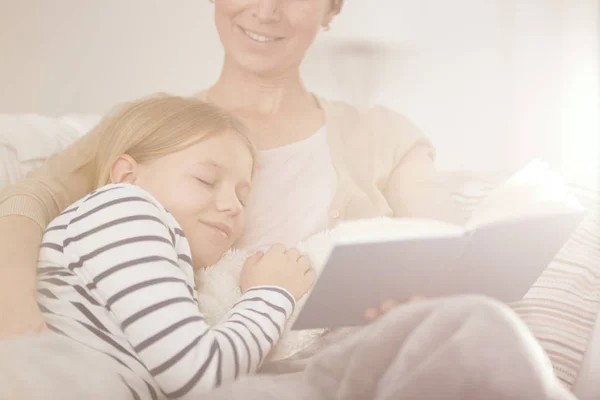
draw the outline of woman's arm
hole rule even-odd
[[[50,222],[68,206],[78,200],[91,191],[96,183],[96,174],[95,157],[102,131],[98,129],[94,129],[64,150],[49,157],[42,166],[31,171],[24,180],[20,181],[5,188],[0,193],[0,218],[11,215],[19,215],[35,221],[43,232]]]
[[[449,190],[434,167],[433,150],[428,144],[418,144],[407,153],[395,168],[390,177],[385,191],[385,195],[391,208],[396,216],[434,219],[446,222],[460,224],[464,223],[464,216],[456,203],[451,197]]]
[[[37,305],[35,292],[36,284],[36,265],[42,234],[38,225],[30,219],[19,216],[8,216],[0,219],[0,288],[0,338],[3,339],[15,336],[40,332],[44,327],[44,321]]]
[[[285,323],[293,310],[296,301],[286,291],[276,287],[261,287],[248,290],[221,323],[211,328],[205,321],[196,304],[192,266],[183,261],[190,258],[186,239],[177,234],[175,225],[163,208],[141,189],[131,186],[111,186],[92,195],[80,205],[67,229],[64,252],[73,262],[70,267],[93,289],[92,293],[100,303],[108,307],[140,359],[169,398],[197,398],[201,394],[241,375],[256,371],[281,334]]]
[[[0,194],[0,339],[39,331],[44,326],[41,314],[37,306],[35,292],[35,280],[38,254],[43,231],[51,220],[71,204],[93,189],[95,175],[93,160],[99,130],[95,130],[82,138],[62,152],[53,156],[41,167],[31,172],[26,179],[4,189]]]
[[[448,187],[434,166],[435,150],[431,143],[416,126],[403,116],[385,107],[375,107],[373,111],[370,120],[373,124],[374,131],[381,137],[382,154],[388,154],[392,151],[393,165],[384,189],[384,194],[395,216],[436,219],[441,221],[460,224],[464,223],[464,217],[456,202],[451,197]]]

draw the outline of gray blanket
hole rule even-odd
[[[334,331],[325,336],[319,343],[297,355],[293,359],[265,365],[261,375],[244,379],[230,386],[217,390],[208,398],[212,400],[231,399],[277,399],[282,400],[311,399],[484,399],[488,400],[501,399],[575,399],[554,375],[549,359],[526,327],[508,307],[480,297],[466,296],[448,299],[426,301],[403,306],[363,329]]]
[[[260,374],[227,384],[201,398],[209,400],[276,400],[433,399],[535,400],[540,399],[566,400],[575,399],[553,374],[551,363],[528,329],[511,309],[494,301],[478,297],[466,296],[454,298],[424,301],[401,306],[363,329],[330,332],[318,344],[288,360],[265,365]],[[130,399],[131,395],[117,375],[111,372],[102,358],[59,336],[55,335],[0,342],[0,399]]]

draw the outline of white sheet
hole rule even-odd
[[[18,115],[0,114],[0,188],[23,178],[29,170],[41,164],[48,156],[61,150],[91,129],[101,118],[97,115],[69,115],[58,118],[53,118],[35,114],[22,114]]]

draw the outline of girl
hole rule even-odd
[[[99,179],[98,188],[68,208],[50,223],[44,234],[39,260],[38,283],[38,301],[48,328],[108,356],[135,398],[198,398],[197,394],[257,369],[278,339],[295,303],[312,285],[314,273],[307,260],[296,251],[276,246],[264,255],[258,254],[247,261],[241,280],[242,297],[220,324],[211,328],[207,325],[197,307],[193,270],[215,263],[238,239],[244,227],[244,204],[249,193],[254,161],[254,151],[242,123],[217,107],[196,99],[160,96],[132,103],[99,125],[101,140],[96,158]]]

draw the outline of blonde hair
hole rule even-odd
[[[198,99],[159,94],[126,104],[118,109],[115,114],[105,117],[95,129],[103,132],[95,132],[100,141],[95,161],[98,180],[97,187],[110,183],[110,173],[112,166],[119,156],[126,154],[139,163],[147,162],[165,155],[182,150],[212,135],[232,133],[239,137],[251,153],[254,165],[256,150],[249,138],[247,127],[236,117],[215,105]]]

